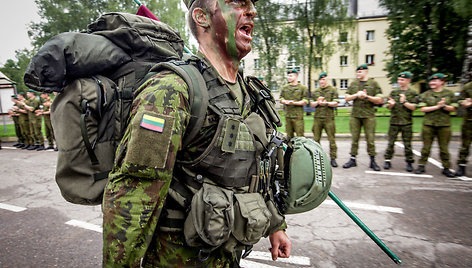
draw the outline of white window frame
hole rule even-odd
[[[366,33],[366,41],[371,42],[375,41],[375,30],[367,30]]]
[[[258,59],[254,59],[254,70],[259,70],[260,68],[260,59],[256,58]]]
[[[366,58],[366,64],[369,65],[375,65],[375,54],[366,54],[365,60]]]
[[[348,88],[348,79],[340,79],[340,89],[345,90]]]
[[[298,71],[300,71],[300,67],[297,62],[295,57],[294,56],[290,56],[287,60],[287,70],[296,69]]]
[[[348,43],[349,37],[349,33],[347,32],[340,32],[339,41],[339,43]],[[342,37],[345,35],[346,39],[345,37],[345,40],[342,40]]]
[[[340,66],[348,66],[348,56],[340,56]]]

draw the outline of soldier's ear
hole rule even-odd
[[[192,17],[196,24],[201,27],[206,28],[208,28],[210,23],[209,17],[207,12],[200,8],[195,8],[192,13]]]

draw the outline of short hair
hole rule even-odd
[[[213,1],[203,0],[195,0],[192,4],[189,9],[189,12],[187,17],[187,21],[191,32],[196,39],[198,34],[196,22],[193,20],[193,16],[192,15],[195,8],[200,8],[206,12],[209,12],[210,8],[209,9],[210,3]]]

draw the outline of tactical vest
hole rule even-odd
[[[272,98],[269,91],[263,93],[251,94],[251,88],[238,74],[238,79],[243,91],[244,103],[251,102],[251,110],[244,118],[236,100],[235,95],[212,67],[202,62],[196,66],[201,72],[206,83],[208,92],[208,108],[205,121],[218,121],[212,127],[213,136],[207,148],[197,157],[190,161],[183,160],[178,156],[174,167],[173,178],[164,207],[160,216],[158,225],[161,231],[170,232],[178,232],[183,230],[183,224],[193,196],[202,186],[203,180],[210,180],[218,186],[235,191],[259,191],[266,199],[269,193],[263,190],[263,187],[268,189],[270,176],[275,170],[275,153],[271,158],[263,157],[275,145],[269,141],[270,134],[274,133],[275,126],[272,124],[278,124],[277,120],[270,120],[274,116],[278,118],[277,114],[263,113],[261,117],[257,112],[258,107],[256,102]]]

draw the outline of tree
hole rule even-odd
[[[299,1],[287,7],[286,13],[289,14],[289,12],[293,14],[294,23],[287,36],[292,41],[288,43],[288,47],[296,59],[307,66],[308,76],[308,90],[310,95],[312,80],[311,75],[313,69],[322,69],[323,65],[323,60],[326,64],[329,58],[339,49],[345,50],[358,48],[353,42],[338,42],[341,40],[335,39],[334,33],[346,33],[353,27],[354,23],[353,18],[348,15],[348,1],[344,0],[307,0],[303,1]]]
[[[86,29],[88,25],[96,19],[102,14],[108,12],[121,12],[136,13],[138,8],[137,4],[132,0],[35,0],[39,10],[39,14],[42,19],[39,23],[32,23],[28,32],[34,47],[37,49],[53,36],[63,32],[81,31]],[[148,8],[162,21],[168,24],[182,34],[186,40],[185,25],[185,12],[179,8],[181,0],[162,0],[160,1],[149,1]]]
[[[407,70],[414,74],[413,81],[419,81],[424,79],[436,72],[442,72],[448,74],[452,81],[461,75],[461,66],[464,56],[464,48],[466,36],[467,20],[458,16],[453,7],[452,1],[432,0],[420,0],[416,1],[398,0],[380,0],[380,4],[387,8],[389,12],[388,18],[390,25],[387,31],[387,35],[390,40],[390,53],[392,57],[387,63],[388,76],[394,81],[399,72]]]
[[[464,51],[464,59],[461,78],[461,83],[462,87],[467,82],[472,80],[472,6],[469,0],[454,0],[453,3],[455,11],[464,19],[468,19],[468,23],[467,38],[466,45]]]
[[[23,81],[23,76],[32,56],[31,52],[25,49],[23,50],[16,50],[16,60],[8,59],[4,65],[4,66],[0,68],[0,71],[15,82],[17,83],[16,88],[17,86],[17,92],[26,92],[27,88]]]
[[[269,88],[273,88],[277,85],[274,79],[274,71],[278,73],[279,66],[277,66],[279,56],[280,56],[283,46],[280,37],[282,36],[284,27],[281,12],[282,8],[281,4],[267,0],[261,0],[257,2],[257,7],[258,15],[256,16],[256,20],[254,32],[254,40],[253,44],[255,49],[259,54],[259,63],[261,68],[265,70],[265,79],[268,83]]]

